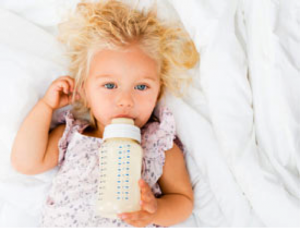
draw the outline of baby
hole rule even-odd
[[[66,45],[70,60],[70,76],[60,77],[51,84],[44,96],[37,103],[21,125],[14,142],[11,158],[13,167],[21,173],[31,175],[41,173],[58,166],[59,170],[53,181],[43,212],[41,226],[158,226],[169,226],[183,221],[189,217],[193,208],[193,192],[181,150],[175,143],[175,123],[171,112],[165,106],[159,109],[155,108],[166,88],[176,95],[180,95],[190,80],[184,72],[196,65],[199,57],[192,41],[182,28],[165,24],[158,19],[154,10],[143,12],[133,9],[120,1],[110,0],[111,1],[89,2],[85,1],[78,4],[76,10],[60,27],[60,40]],[[141,193],[141,211],[119,214],[119,219],[108,219],[97,215],[95,209],[99,172],[99,164],[98,149],[101,145],[104,128],[115,117],[125,117],[133,119],[136,125],[142,129],[143,164],[142,178],[139,182]],[[72,109],[64,113],[64,122],[49,132],[53,111],[71,104]]]

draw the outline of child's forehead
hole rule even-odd
[[[131,73],[137,73],[143,75],[157,75],[158,71],[158,66],[157,61],[153,59],[143,51],[143,50],[136,46],[133,46],[128,48],[119,50],[114,50],[106,49],[98,51],[95,53],[90,65],[90,71],[91,75],[102,74],[118,74],[126,72]]]
[[[115,56],[120,55],[118,56],[135,55],[142,56],[146,57],[146,56],[150,58],[149,54],[141,47],[141,45],[135,42],[122,47],[113,47],[111,48],[107,47],[96,49],[94,51],[93,56],[96,57],[104,55],[106,56],[110,55]]]

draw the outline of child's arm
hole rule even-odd
[[[163,196],[157,200],[158,205],[154,223],[164,226],[170,226],[186,220],[192,213],[194,200],[192,186],[190,180],[189,175],[186,168],[184,158],[182,152],[176,144],[174,144],[174,147],[170,150],[166,152],[166,159],[164,167],[163,174],[159,180],[159,184],[163,193]]]
[[[174,147],[170,150],[166,152],[166,157],[163,174],[159,180],[159,184],[163,193],[161,198],[156,199],[151,191],[150,187],[142,180],[140,182],[142,197],[142,210],[137,212],[120,214],[120,217],[126,222],[135,226],[144,226],[153,223],[163,226],[170,226],[186,220],[192,212],[193,206],[193,192],[188,173],[186,169],[183,155],[180,149],[174,143]]]
[[[22,124],[16,136],[13,146],[11,156],[11,161],[12,165],[18,172],[29,175],[36,174],[46,171],[56,166],[58,162],[58,141],[62,135],[65,127],[62,125],[56,128],[49,134],[50,125],[53,112],[56,109],[64,106],[70,103],[71,99],[70,98],[69,92],[73,90],[73,86],[74,82],[72,78],[65,76],[67,77],[61,77],[53,82],[42,99],[36,104]]]

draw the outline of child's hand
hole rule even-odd
[[[69,76],[62,76],[52,82],[42,100],[44,103],[54,110],[65,106],[70,104],[72,100],[72,96],[75,84],[74,79]],[[76,94],[76,99],[78,99],[80,94]]]
[[[139,211],[128,213],[123,213],[118,215],[122,220],[129,224],[133,226],[139,227],[143,227],[153,222],[155,216],[157,211],[157,200],[153,194],[149,186],[144,180],[140,179],[139,183],[141,190],[141,210]]]

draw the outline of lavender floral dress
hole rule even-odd
[[[97,215],[94,210],[96,202],[96,197],[99,173],[98,149],[102,142],[101,138],[92,137],[81,134],[88,125],[86,122],[74,119],[72,113],[69,111],[64,114],[66,127],[62,137],[59,142],[59,170],[53,181],[42,215],[41,226],[48,227],[64,226],[65,227],[74,227],[78,226],[83,227],[108,227],[131,226],[121,220],[104,218]],[[156,196],[161,195],[161,191],[157,182],[162,174],[165,158],[165,151],[172,148],[175,137],[175,122],[172,113],[166,108],[162,108],[159,113],[160,123],[156,122],[149,123],[144,126],[142,130],[142,145],[144,153],[143,158],[142,178],[147,182]],[[148,227],[157,226],[153,224]]]

